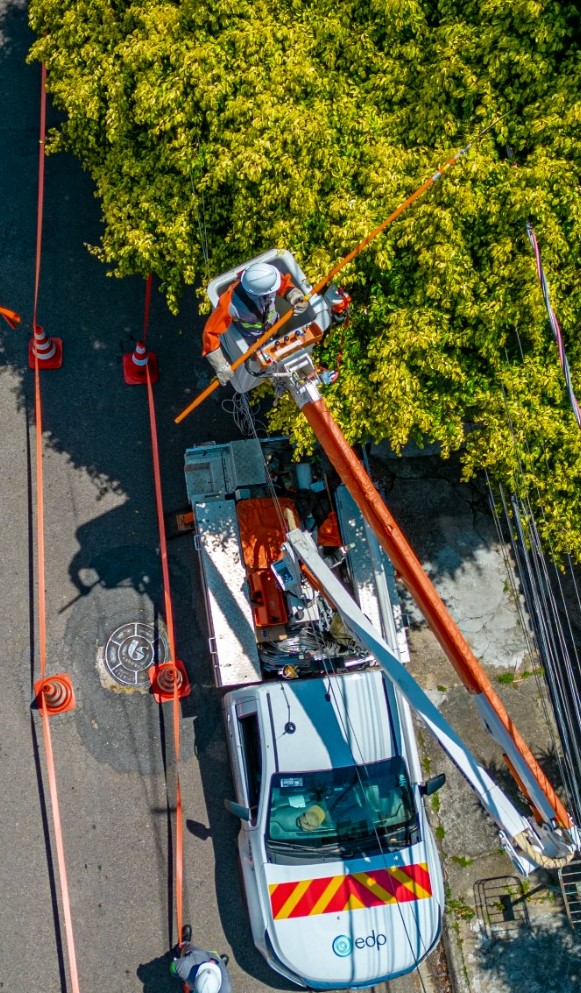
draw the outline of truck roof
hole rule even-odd
[[[364,764],[385,759],[401,752],[398,715],[393,692],[384,679],[380,669],[363,672],[283,682],[269,682],[232,692],[236,700],[255,698],[261,713],[261,724],[264,729],[270,728],[276,768],[280,771],[307,771],[356,764]]]

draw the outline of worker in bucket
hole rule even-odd
[[[295,313],[304,313],[308,306],[308,301],[301,290],[294,286],[290,274],[281,274],[276,267],[267,263],[258,262],[250,265],[243,271],[240,279],[235,281],[220,297],[217,305],[204,326],[202,355],[207,358],[221,384],[225,385],[231,380],[234,372],[220,344],[220,337],[232,324],[250,344],[276,323],[278,316],[275,305],[276,296],[282,296],[294,309]]]
[[[227,969],[228,956],[204,950],[194,945],[191,941],[191,925],[185,925],[182,932],[182,942],[170,966],[170,973],[184,983],[184,989],[196,993],[231,993],[231,984]]]

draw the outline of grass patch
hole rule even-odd
[[[446,910],[450,913],[454,914],[455,917],[465,920],[471,920],[475,915],[475,911],[461,899],[448,899],[446,905]]]
[[[454,862],[458,865],[462,867],[467,867],[473,864],[474,860],[468,857],[460,856],[452,856],[450,860]]]
[[[501,684],[508,685],[512,685],[528,678],[542,674],[542,669],[537,667],[530,670],[526,669],[519,673],[509,672],[502,673],[496,677],[496,681]]]

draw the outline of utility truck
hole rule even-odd
[[[444,776],[423,780],[412,721],[412,710],[440,741],[498,826],[502,844],[518,871],[525,875],[540,866],[559,867],[581,847],[578,830],[518,732],[356,456],[334,422],[320,395],[321,377],[310,354],[334,320],[345,319],[345,294],[331,286],[324,297],[315,293],[290,252],[272,250],[212,280],[207,290],[212,304],[248,264],[264,260],[291,274],[310,304],[300,317],[283,310],[269,342],[256,349],[232,329],[224,335],[224,350],[233,362],[247,354],[232,383],[241,394],[266,378],[290,392],[315,432],[320,450],[310,462],[295,463],[287,440],[251,438],[222,445],[199,445],[186,451],[185,471],[210,632],[210,648],[216,685],[221,687],[235,793],[227,808],[240,819],[239,855],[254,942],[271,966],[298,985],[319,989],[368,987],[413,970],[439,940],[444,900],[441,865],[424,809],[425,797],[443,786]],[[533,816],[526,817],[500,789],[407,671],[407,647],[394,576],[396,572],[411,593],[473,698],[485,726],[498,743]]]
[[[290,589],[288,567],[281,557],[288,527],[307,528],[337,581],[350,592],[401,660],[407,659],[406,639],[391,566],[347,492],[321,460],[293,464],[291,446],[283,439],[252,439],[187,449],[185,467],[206,604],[215,683],[225,689],[223,704],[236,799],[226,805],[241,821],[239,857],[254,943],[274,969],[297,984],[315,989],[367,987],[414,969],[439,939],[444,902],[441,863],[424,808],[424,796],[442,786],[443,776],[423,781],[409,706],[375,661],[345,628],[340,615],[319,584],[307,574]]]

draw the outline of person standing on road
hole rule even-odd
[[[175,956],[170,966],[170,973],[184,982],[184,989],[196,993],[231,993],[231,983],[227,968],[228,957],[215,952],[208,951],[195,946],[191,941],[191,927],[187,924],[183,930],[183,941],[179,949],[179,955]]]

